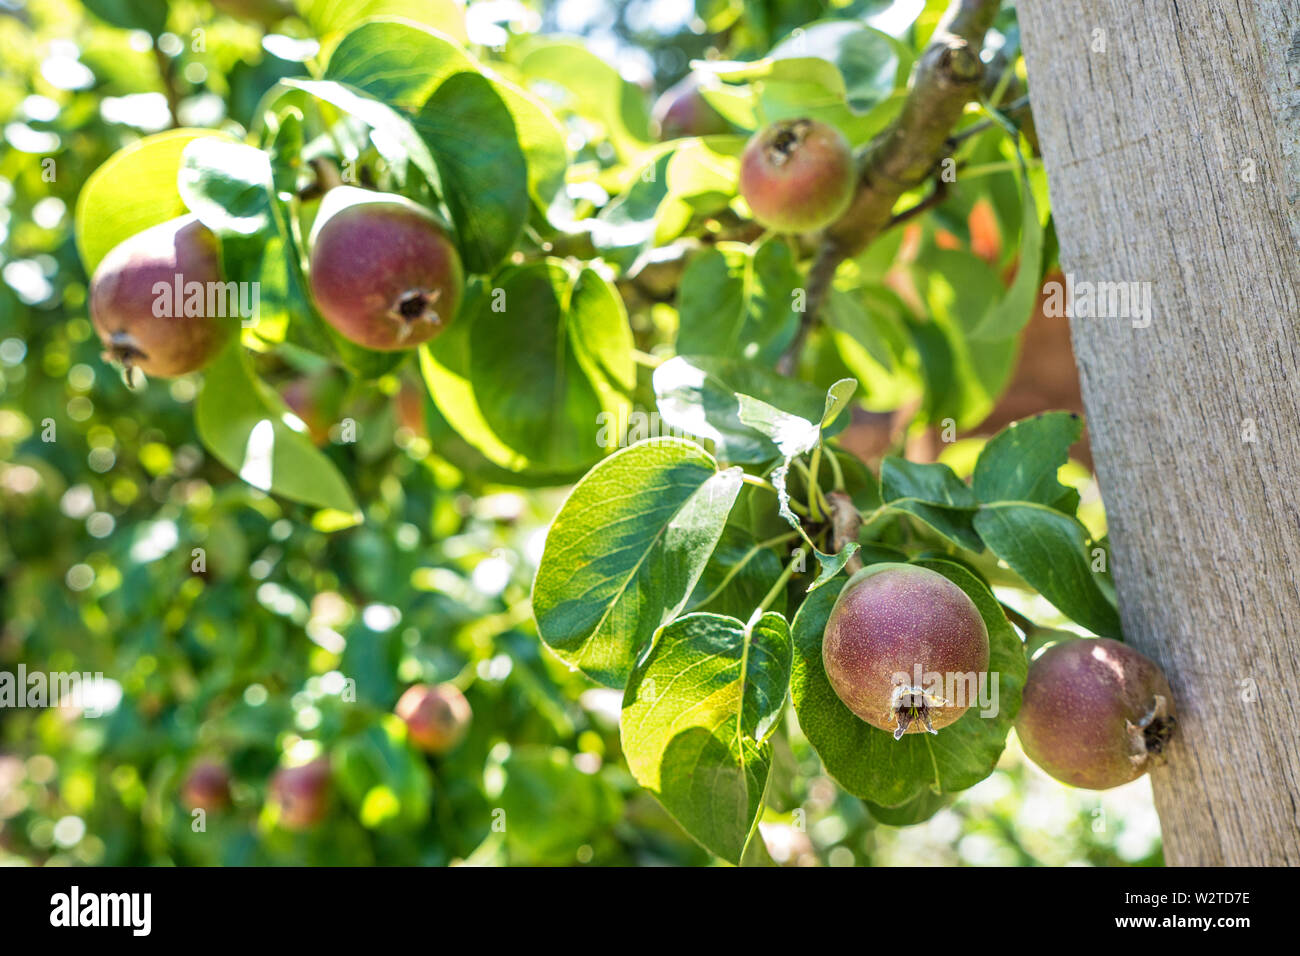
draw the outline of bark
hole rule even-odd
[[[1035,118],[1049,177],[1063,269],[1077,281],[1151,282],[1153,320],[1145,329],[1123,318],[1070,319],[1097,470],[1110,523],[1114,571],[1127,641],[1161,663],[1171,680],[1180,714],[1179,732],[1166,764],[1152,773],[1169,864],[1300,864],[1300,701],[1295,688],[1300,655],[1300,266],[1300,11],[1293,0],[1148,0],[1023,0],[1018,4]]]

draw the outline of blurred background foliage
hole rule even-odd
[[[114,150],[174,124],[246,129],[264,92],[279,78],[304,74],[318,36],[350,5],[307,0],[283,20],[273,0],[86,0],[0,0],[0,508],[0,670],[102,672],[97,718],[69,708],[0,708],[0,862],[39,864],[708,864],[710,860],[630,777],[618,754],[618,692],[596,688],[541,649],[526,604],[546,525],[564,492],[494,486],[483,473],[452,464],[454,444],[407,368],[366,384],[348,380],[317,361],[275,358],[262,367],[363,502],[364,524],[335,533],[318,513],[250,489],[203,451],[195,435],[193,378],[154,382],[136,393],[103,360],[86,312],[87,280],[72,242],[72,213],[81,184]],[[1062,788],[1025,763],[1013,742],[998,771],[920,826],[905,828],[834,787],[790,716],[778,753],[763,831],[774,860],[792,865],[1158,863],[1160,835],[1145,779],[1102,796]],[[685,75],[691,58],[754,59],[801,25],[825,16],[894,15],[919,43],[944,4],[797,0],[635,0],[631,3],[476,1],[463,14],[465,37],[485,56],[515,36],[551,32],[581,35],[589,50],[615,64],[646,101]],[[450,755],[430,759],[411,748],[390,712],[402,689],[417,681],[456,683],[475,713],[468,738]],[[277,766],[328,751],[336,774],[327,819],[307,832],[288,832],[264,811],[269,778]],[[213,758],[230,768],[231,807],[209,813],[199,832],[178,794],[190,767]],[[382,13],[457,4],[371,1],[350,6]],[[943,451],[957,469],[974,454],[958,444]],[[350,420],[359,440],[344,441],[339,429]],[[511,824],[501,833],[492,823],[501,809]]]

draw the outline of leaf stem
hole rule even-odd
[[[791,531],[758,543],[751,547],[738,563],[729,570],[723,579],[707,597],[693,607],[692,610],[700,610],[715,600],[730,583],[759,552],[765,549],[775,547],[781,544],[799,538],[799,532]]]
[[[810,460],[808,496],[811,519],[815,521],[821,521],[821,510],[818,500],[820,496],[820,487],[818,481],[822,448],[822,444],[819,439],[812,451]]]
[[[666,359],[637,349],[631,349],[630,354],[634,361],[639,365],[653,369],[662,364]]]
[[[783,571],[781,575],[759,605],[755,612],[755,618],[766,612],[779,593],[786,587],[797,565],[802,561],[802,555],[795,555]]]
[[[764,489],[774,494],[778,493],[774,485],[762,478],[746,473],[742,477],[743,483]],[[800,514],[807,515],[807,509],[799,503],[792,500],[789,503],[792,510]]]
[[[823,516],[829,516],[830,506],[819,486],[814,480],[812,470],[800,459],[793,459],[794,463],[807,483],[809,494],[808,493],[810,507],[815,504],[820,506],[820,512],[811,518],[815,521],[821,521]]]
[[[845,491],[845,486],[844,477],[842,467],[838,461],[838,457],[833,448],[829,450],[828,458],[834,477],[834,484],[833,489],[837,491]]]

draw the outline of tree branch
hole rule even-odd
[[[985,34],[1000,7],[1000,0],[953,0],[917,63],[902,111],[892,126],[858,152],[858,188],[847,213],[825,230],[809,277],[805,308],[796,335],[776,365],[783,374],[793,373],[807,337],[829,292],[838,264],[861,251],[891,224],[893,206],[904,193],[923,184],[948,152],[948,140],[967,103],[979,97],[984,71],[979,55]]]

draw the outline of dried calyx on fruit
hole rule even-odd
[[[739,183],[740,191],[760,224],[780,232],[810,232],[825,228],[846,212],[852,200],[856,182],[856,174],[850,145],[839,131],[824,123],[806,118],[776,122],[752,136],[742,155]]]
[[[219,242],[194,216],[185,216],[156,225],[126,239],[107,253],[96,269],[90,285],[90,315],[106,351],[104,356],[129,370],[138,369],[151,376],[170,378],[197,370],[213,358],[230,337],[237,324],[228,290],[221,284]],[[225,308],[214,308],[218,288]]]
[[[1105,638],[1075,638],[1048,646],[1030,665],[1021,708],[1016,721],[1016,733],[1026,754],[1049,775],[1062,782],[1087,789],[1106,789],[1126,783],[1142,775],[1165,749],[1175,729],[1176,719],[1173,697],[1167,679],[1155,663],[1121,642]]]
[[[830,613],[823,637],[823,665],[833,690],[843,703],[864,721],[901,739],[905,733],[936,732],[958,720],[974,701],[971,696],[986,677],[989,660],[989,641],[986,627],[977,607],[962,589],[938,572],[914,565],[886,563],[867,566],[846,583]]]
[[[387,351],[411,348],[438,336],[452,320],[459,304],[464,282],[460,258],[443,225],[432,212],[404,197],[341,185],[327,192],[313,227],[310,243],[310,286],[316,304],[325,320],[349,340],[368,348]]]

